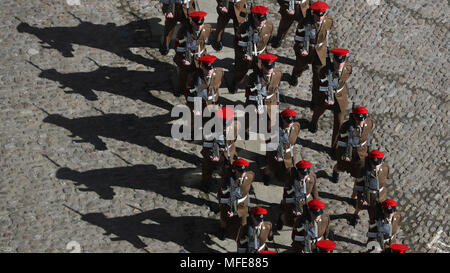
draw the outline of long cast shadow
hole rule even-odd
[[[352,199],[348,197],[343,197],[335,195],[335,194],[324,192],[319,191],[318,193],[321,198],[331,199],[336,200],[342,202],[344,202],[352,206],[354,205]]]
[[[157,137],[171,137],[171,126],[170,122],[176,119],[169,116],[170,114],[141,118],[134,114],[105,114],[98,116],[75,118],[71,119],[58,114],[52,114],[47,116],[43,121],[69,130],[73,134],[69,136],[73,138],[78,137],[82,139],[73,142],[84,143],[90,143],[98,150],[107,150],[106,143],[102,141],[100,137],[110,138],[149,148],[154,151],[195,165],[201,165],[201,158],[193,154],[183,152],[179,149],[172,148],[162,143]]]
[[[168,198],[200,206],[207,205],[212,211],[218,211],[218,204],[205,199],[199,198],[184,194],[183,186],[189,187],[195,189],[199,189],[201,177],[193,175],[197,168],[188,168],[178,169],[174,168],[164,169],[159,169],[154,165],[134,165],[132,166],[97,169],[81,172],[65,167],[58,169],[55,176],[60,179],[73,181],[80,191],[92,191],[99,195],[100,198],[109,200],[114,198],[115,194],[113,187],[120,187],[141,190],[150,191]]]
[[[141,249],[147,246],[138,236],[155,239],[164,242],[172,242],[181,246],[189,252],[218,252],[209,247],[208,234],[214,234],[218,228],[218,221],[213,219],[205,218],[197,216],[189,216],[173,217],[168,212],[163,209],[152,210],[133,215],[109,218],[102,213],[90,213],[84,214],[76,212],[81,215],[81,220],[102,228],[106,232],[102,235],[115,235],[116,237],[110,239],[113,241],[127,241],[135,247]],[[151,221],[156,222],[156,224],[144,222]]]
[[[73,44],[81,45],[108,51],[128,60],[148,66],[153,65],[150,61],[142,56],[135,54],[129,49],[135,47],[157,47],[156,42],[151,42],[150,35],[145,36],[147,29],[150,33],[150,25],[159,23],[160,19],[154,18],[147,20],[140,20],[131,22],[125,25],[119,26],[113,23],[101,24],[95,24],[90,22],[84,21],[72,14],[71,15],[80,23],[76,26],[64,27],[38,27],[32,26],[25,22],[21,22],[16,28],[19,33],[27,33],[35,36],[40,39],[44,48],[52,48],[57,50],[65,57],[73,57],[74,48]]]
[[[29,63],[41,70],[39,77],[44,79],[48,79],[59,83],[62,89],[69,88],[70,90],[64,92],[69,93],[77,93],[92,101],[99,100],[94,91],[100,91],[122,96],[135,100],[139,100],[165,109],[171,111],[172,105],[166,101],[159,98],[148,92],[150,90],[169,91],[173,91],[170,71],[174,69],[172,65],[153,60],[149,60],[155,68],[155,72],[143,71],[131,71],[124,67],[111,67],[98,65],[97,70],[86,72],[61,73],[54,69],[48,69],[44,70],[31,62]]]

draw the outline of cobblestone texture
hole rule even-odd
[[[0,2],[0,43],[0,113],[2,120],[0,124],[0,252],[69,252],[65,246],[71,241],[79,242],[83,252],[231,252],[236,248],[231,240],[217,241],[218,218],[215,194],[205,195],[199,189],[201,170],[201,145],[170,139],[172,105],[184,103],[183,99],[172,95],[176,80],[176,68],[172,60],[173,51],[167,56],[161,56],[157,49],[163,25],[159,1],[81,0],[79,5],[68,5],[66,1],[5,0]],[[399,209],[404,216],[398,240],[410,246],[412,252],[449,252],[449,158],[450,147],[449,128],[450,107],[449,96],[449,7],[447,1],[403,0],[381,0],[379,5],[368,5],[377,1],[329,0],[335,27],[332,37],[332,45],[349,48],[354,70],[349,86],[355,101],[367,107],[376,123],[373,145],[383,150],[393,171],[387,187],[389,196],[399,202]],[[367,212],[361,212],[362,223],[353,229],[345,220],[353,210],[348,203],[353,181],[345,174],[338,186],[327,181],[334,164],[327,154],[331,133],[332,115],[328,111],[319,122],[319,132],[313,135],[306,129],[301,130],[299,158],[311,161],[319,177],[319,193],[332,217],[332,226],[338,246],[337,252],[364,252]],[[306,72],[299,80],[299,87],[291,88],[286,81],[281,84],[282,107],[292,107],[302,119],[310,120],[312,113],[308,107],[311,72]],[[268,190],[281,191],[279,186],[264,187],[258,179],[254,188],[255,203],[271,208],[270,217],[275,218],[279,201],[266,199],[262,192]],[[288,74],[292,68],[293,27],[290,37],[276,53],[280,58],[280,68]],[[277,26],[279,18],[277,1],[255,1],[267,5],[271,11],[269,17]],[[226,68],[231,68],[230,42],[217,54]],[[269,247],[284,251],[290,246],[283,233]],[[214,6],[206,0],[199,0],[200,6],[206,8],[210,23],[216,19]],[[242,156],[258,163],[258,153],[240,151]],[[229,97],[242,99],[243,93]]]

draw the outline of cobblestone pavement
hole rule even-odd
[[[176,68],[172,60],[173,51],[167,56],[161,56],[157,49],[163,25],[159,1],[93,0],[89,1],[5,0],[0,3],[1,12],[0,21],[0,110],[2,121],[0,125],[0,252],[62,252],[77,251],[74,245],[84,252],[219,252],[236,251],[232,239],[221,241],[216,238],[219,224],[215,194],[206,195],[199,190],[201,171],[201,145],[171,139],[170,134],[171,123],[176,119],[169,115],[173,105],[184,103],[183,99],[172,95],[176,80]],[[449,231],[449,137],[449,7],[447,1],[403,0],[328,0],[335,23],[331,45],[349,48],[354,71],[349,83],[350,92],[356,92],[354,99],[368,108],[376,124],[373,145],[383,150],[393,171],[387,187],[389,196],[399,202],[399,209],[404,216],[398,240],[410,246],[412,252],[450,252]],[[337,186],[328,181],[334,163],[327,154],[331,133],[332,115],[327,112],[319,123],[319,132],[314,135],[304,128],[300,133],[298,158],[310,160],[319,176],[319,193],[331,218],[338,252],[359,252],[365,250],[367,212],[361,212],[362,223],[354,228],[346,222],[353,209],[348,202],[353,181],[345,174]],[[291,107],[298,112],[303,124],[313,115],[308,107],[311,72],[300,77],[299,87],[291,88],[286,81],[281,84],[282,108]],[[275,220],[281,196],[281,186],[264,187],[258,174],[253,191],[254,203],[267,207],[271,218]],[[290,37],[276,53],[281,57],[279,66],[286,74],[292,70],[293,27]],[[220,57],[222,65],[229,70],[232,66],[231,31],[228,27],[224,50],[218,54],[209,46],[208,51]],[[252,168],[258,172],[261,156],[250,143],[239,143],[240,155],[252,161]],[[268,246],[282,252],[289,248],[289,231],[284,231]],[[206,21],[216,23],[215,1],[198,0],[201,7],[209,13]],[[255,1],[266,4],[270,10],[269,18],[278,25],[278,5],[274,1]],[[243,94],[228,95],[224,87],[224,97],[230,101],[243,101]]]

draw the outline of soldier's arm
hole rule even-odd
[[[177,49],[178,47],[183,48],[183,47],[186,48],[186,43],[184,42],[179,43],[184,39],[183,30],[185,28],[180,28],[178,32],[177,33],[175,44],[175,51],[176,53],[173,59],[174,62],[180,67],[184,66],[184,65],[183,61],[185,57],[185,53],[183,52],[178,52]]]
[[[324,235],[324,239],[328,239],[329,238],[330,224],[330,219],[328,215],[327,214],[326,225],[327,225],[326,228]]]
[[[168,12],[168,5],[169,7],[167,0],[160,0],[160,1],[162,4],[162,10],[163,14],[169,13]]]
[[[291,128],[291,132],[289,136],[289,142],[293,147],[297,141],[298,136],[300,131],[300,124],[297,122],[295,122],[292,129]]]
[[[304,39],[306,31],[305,23],[305,19],[302,19],[298,24],[296,29],[295,36],[295,43],[294,48],[295,52],[297,52],[303,48],[304,44],[303,40],[301,39]]]
[[[248,98],[254,91],[250,90],[254,88],[255,88],[256,79],[256,75],[255,73],[251,73],[248,79],[249,79],[246,87],[246,91],[245,95],[247,99],[249,104],[257,105],[256,101],[250,100],[248,100]]]
[[[247,24],[245,23],[239,27],[239,30],[235,37],[236,41],[236,46],[235,50],[236,50],[243,54],[246,54],[247,47],[245,46],[241,46],[240,47],[239,42],[247,43],[248,41]]]
[[[212,28],[210,24],[205,24],[205,28],[204,26],[205,32],[205,37],[204,35],[205,39],[203,40],[205,40],[205,44],[208,44],[209,40],[209,38],[212,32]]]
[[[317,178],[314,174],[313,178],[314,182],[312,192],[313,199],[319,199],[317,184]]]
[[[269,241],[273,241],[273,232],[272,223],[269,222],[270,231],[268,235],[268,239]]]

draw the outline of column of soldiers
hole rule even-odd
[[[184,95],[193,116],[200,115],[194,108],[195,98],[202,100],[202,107],[218,106],[214,116],[223,124],[224,130],[215,134],[203,136],[202,190],[211,191],[213,170],[220,169],[222,179],[218,192],[220,212],[220,227],[219,238],[223,240],[228,231],[236,242],[238,253],[268,252],[266,241],[273,240],[272,224],[264,219],[268,211],[260,206],[250,210],[250,188],[256,174],[249,169],[250,163],[237,155],[235,143],[240,125],[233,109],[219,106],[219,89],[224,77],[223,69],[213,66],[217,58],[207,53],[206,46],[209,42],[217,52],[223,48],[222,39],[226,24],[232,19],[235,37],[233,46],[235,51],[234,74],[229,93],[236,93],[249,70],[253,70],[248,79],[245,90],[245,106],[254,105],[258,115],[266,115],[269,129],[274,119],[280,118],[279,142],[276,146],[268,142],[266,156],[267,163],[262,174],[264,184],[268,186],[272,173],[284,186],[281,207],[282,211],[276,224],[276,230],[282,230],[284,225],[292,227],[292,250],[299,253],[316,252],[332,252],[337,244],[329,240],[330,218],[324,211],[325,204],[319,200],[317,177],[311,171],[312,164],[305,160],[296,161],[296,142],[300,132],[300,124],[294,121],[297,115],[291,108],[280,112],[280,116],[271,117],[271,108],[280,106],[278,89],[283,72],[275,67],[277,56],[267,53],[269,42],[274,49],[280,46],[292,24],[297,21],[294,49],[296,60],[289,81],[290,85],[297,86],[300,75],[312,65],[312,82],[311,105],[313,115],[308,130],[313,133],[317,133],[319,117],[327,110],[333,111],[334,119],[331,143],[331,158],[338,161],[334,167],[331,181],[338,184],[340,172],[347,172],[355,179],[352,198],[356,210],[350,224],[357,225],[360,210],[367,209],[369,214],[368,242],[377,241],[379,251],[404,252],[408,247],[394,243],[402,216],[396,211],[397,203],[387,197],[386,181],[389,175],[389,166],[383,160],[384,154],[378,150],[370,151],[370,139],[375,125],[366,108],[353,106],[349,120],[343,122],[348,105],[347,82],[352,73],[352,64],[347,61],[348,49],[340,48],[329,49],[329,36],[335,20],[326,14],[329,7],[325,2],[305,0],[279,0],[281,19],[277,33],[273,36],[274,24],[267,20],[268,7],[253,5],[253,1],[239,0],[217,0],[217,28],[213,33],[210,24],[204,24],[205,12],[197,10],[193,0],[161,0],[166,21],[160,52],[164,55],[168,53],[172,35],[177,22],[184,23],[176,35],[174,60],[179,69],[179,93]],[[250,133],[249,124],[257,122],[246,115],[245,126],[246,139]],[[191,124],[191,131],[200,129]]]

